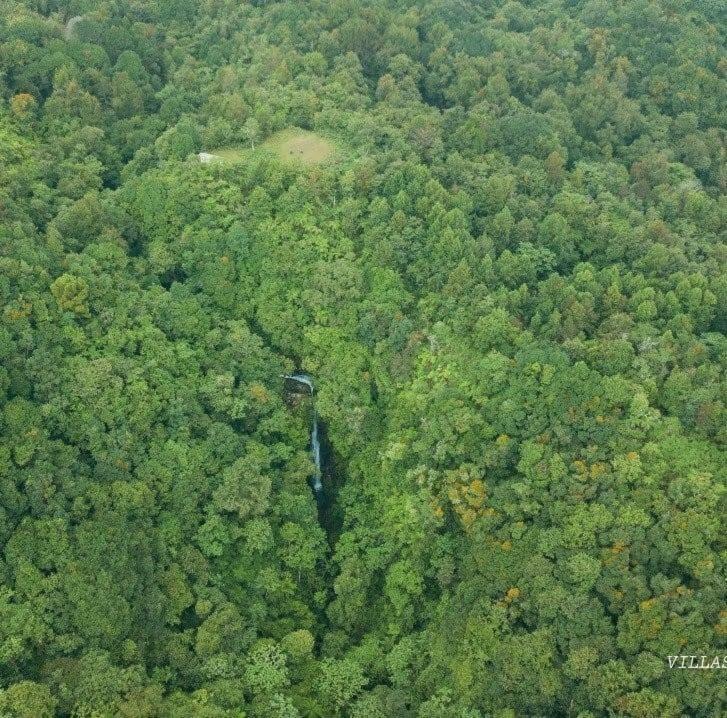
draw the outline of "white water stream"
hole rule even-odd
[[[317,413],[314,406],[311,433],[311,454],[315,469],[313,476],[311,478],[311,485],[317,500],[320,504],[323,500],[322,470],[321,467],[321,451]],[[298,383],[308,387],[311,397],[314,393],[314,384],[311,376],[300,372],[299,374],[283,375],[284,379]]]
[[[84,19],[84,16],[80,15],[73,17],[69,19],[64,29],[64,38],[67,40],[71,39],[75,27],[80,21]]]

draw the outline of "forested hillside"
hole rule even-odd
[[[725,444],[727,284],[725,131],[727,106],[724,5],[716,0],[4,0],[0,6],[0,716],[4,718],[514,718],[519,716],[665,718],[724,716],[727,670],[670,670],[667,655],[727,655]],[[311,403],[323,432],[325,503],[315,505],[309,445]],[[292,398],[282,377],[299,370],[315,378],[313,398]]]

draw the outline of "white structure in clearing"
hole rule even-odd
[[[215,160],[222,159],[218,155],[212,154],[205,152],[198,153],[198,158],[201,163],[209,163]]]

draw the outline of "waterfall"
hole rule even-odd
[[[73,17],[69,19],[64,29],[64,37],[67,41],[72,38],[73,32],[75,27],[80,21],[84,19],[84,15],[79,15]]]
[[[300,384],[302,384],[308,387],[311,395],[313,395],[314,389],[314,385],[311,376],[302,372],[297,374],[287,375],[282,375],[283,379],[294,381]]]
[[[314,407],[310,438],[311,454],[314,466],[314,473],[311,477],[311,486],[319,504],[323,502],[324,497],[323,492],[321,460],[321,449],[319,435],[319,429],[317,413]],[[297,373],[290,375],[283,375],[282,378],[308,387],[310,395],[313,396],[314,392],[314,386],[312,378],[309,374]]]
[[[312,478],[312,486],[317,498],[321,498],[323,489],[321,477],[321,449],[318,434],[318,426],[317,413],[314,411],[311,435],[311,450],[315,468],[315,472]]]

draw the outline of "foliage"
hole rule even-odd
[[[667,655],[727,653],[724,441],[727,283],[725,268],[725,24],[717,3],[421,0],[196,2],[189,0],[6,0],[0,17],[0,716],[483,718],[487,716],[718,716],[726,703],[720,670],[669,670]],[[309,405],[286,398],[281,376],[299,368],[311,372],[327,457],[326,505],[318,511],[310,490]],[[227,161],[201,164],[195,154],[216,149]]]

